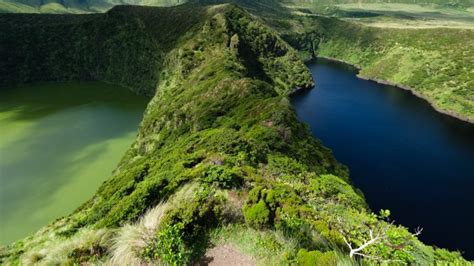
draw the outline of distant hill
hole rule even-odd
[[[79,13],[100,12],[104,12],[116,5],[135,5],[158,6],[172,6],[185,3],[188,0],[0,0],[0,12],[7,13]]]
[[[469,7],[474,6],[474,0],[284,0],[281,2],[290,3],[302,3],[327,4],[339,4],[358,3],[362,4],[367,3],[389,3],[418,4],[422,5],[429,4],[434,4],[446,6],[452,6]]]
[[[116,5],[133,5],[156,6],[173,6],[183,4],[187,2],[193,2],[207,4],[230,3],[235,3],[250,7],[269,7],[274,8],[283,4],[302,5],[325,5],[323,6],[341,4],[391,3],[418,4],[422,5],[431,4],[459,8],[474,7],[474,0],[452,0],[448,1],[442,0],[261,0],[257,1],[251,0],[0,0],[0,13],[79,13],[104,12]]]

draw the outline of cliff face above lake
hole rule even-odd
[[[414,93],[427,100],[438,110],[467,121],[474,122],[474,74],[473,70],[474,60],[474,30],[446,29],[419,29],[415,30],[391,29],[373,29],[366,27],[352,26],[350,30],[339,31],[334,29],[334,35],[328,40],[322,43],[319,50],[319,54],[345,60],[360,65],[362,69],[360,73],[362,77],[377,80],[385,80],[392,83],[411,88]]]
[[[464,262],[460,254],[424,245],[404,227],[392,225],[387,220],[388,210],[376,215],[369,210],[361,193],[351,186],[346,168],[336,161],[329,150],[323,147],[298,120],[287,96],[297,88],[311,87],[313,83],[310,73],[297,54],[278,34],[238,7],[231,5],[207,6],[185,5],[171,8],[117,7],[105,14],[77,16],[31,15],[0,15],[1,31],[0,78],[2,86],[41,81],[89,80],[96,79],[126,85],[135,92],[153,95],[146,111],[136,140],[112,175],[98,190],[95,196],[70,215],[55,221],[34,235],[2,249],[0,255],[1,262],[15,264],[93,263],[106,262],[126,264],[153,262],[180,264],[200,260],[208,247],[221,241],[238,247],[265,263],[332,264],[338,262],[351,262],[348,246],[357,247],[375,235],[381,238],[363,250],[363,254],[379,260],[426,263],[437,261]]]
[[[296,47],[313,55],[328,57],[343,61],[357,66],[361,70],[359,75],[364,78],[392,84],[412,90],[415,95],[425,99],[439,111],[472,123],[474,118],[474,30],[468,29],[435,28],[427,29],[406,29],[369,27],[332,18],[316,17],[302,19],[291,27],[284,27],[276,26],[277,30],[287,35],[286,39]],[[296,35],[294,28],[301,33]]]

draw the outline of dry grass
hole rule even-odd
[[[126,225],[121,228],[113,240],[110,260],[106,263],[109,265],[148,265],[149,263],[142,258],[140,252],[154,240],[161,223],[168,210],[172,209],[173,207],[193,199],[197,188],[196,184],[187,184],[177,192],[165,203],[161,203],[152,209],[149,210],[137,223],[130,225]]]
[[[113,241],[111,256],[111,258],[108,264],[113,265],[145,265],[148,263],[142,259],[139,252],[144,249],[154,238],[161,222],[168,208],[168,204],[160,203],[154,208],[150,210],[142,217],[138,223],[131,225],[126,225],[122,227]]]
[[[40,232],[42,235],[40,243],[37,243],[36,248],[30,250],[21,256],[20,261],[20,265],[53,265],[76,264],[79,256],[74,252],[85,252],[90,257],[94,257],[95,250],[99,249],[103,254],[98,254],[97,259],[87,263],[99,263],[107,265],[150,265],[150,262],[144,260],[141,256],[140,252],[153,241],[160,227],[161,222],[169,209],[193,200],[199,187],[195,184],[187,184],[170,198],[167,202],[159,204],[144,214],[136,223],[124,226],[117,230],[107,229],[98,229],[84,228],[71,237],[65,240],[64,239],[46,231]],[[98,259],[107,260],[106,262],[97,261]],[[152,262],[155,265],[160,262]],[[107,250],[109,254],[105,253]]]
[[[79,250],[90,250],[92,253],[95,247],[106,247],[110,241],[112,234],[111,230],[105,229],[94,230],[96,229],[84,228],[72,237],[66,240],[55,238],[50,239],[52,240],[47,240],[40,246],[36,249],[33,249],[22,255],[20,259],[20,265],[61,265],[73,263],[71,256],[74,251]]]

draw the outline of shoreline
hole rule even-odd
[[[474,124],[474,119],[469,118],[453,112],[448,110],[443,110],[436,106],[431,102],[429,98],[418,92],[414,89],[412,87],[394,83],[386,80],[374,78],[366,77],[361,75],[357,72],[357,77],[364,80],[375,82],[379,84],[391,86],[404,90],[409,91],[415,96],[425,101],[436,111],[440,113],[462,121],[468,123]],[[359,71],[363,69],[359,65],[351,63],[347,61],[335,58],[323,56],[316,56],[315,59],[324,59],[326,60],[349,65],[355,68]]]

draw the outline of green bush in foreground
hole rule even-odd
[[[189,260],[189,252],[186,247],[185,243],[183,239],[184,235],[184,223],[175,223],[177,224],[167,225],[158,232],[157,237],[156,243],[154,246],[150,246],[145,249],[143,256],[150,259],[151,261],[160,260],[170,265],[179,265]]]
[[[263,200],[259,200],[256,204],[253,204],[249,206],[247,205],[244,209],[244,213],[245,219],[248,224],[257,228],[262,228],[269,225],[270,219],[270,211],[267,207],[265,202]]]
[[[312,266],[316,265],[325,266],[332,266],[337,264],[336,258],[333,252],[323,252],[325,253],[315,250],[317,251],[308,251],[304,249],[300,249],[297,254],[297,261],[298,265],[305,266]]]

